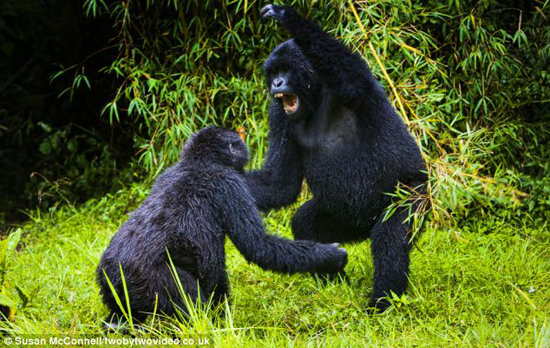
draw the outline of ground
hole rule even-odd
[[[189,325],[184,321],[154,319],[148,332],[137,337],[187,337],[201,332],[219,347],[239,347],[327,346],[336,347],[550,347],[550,244],[547,225],[515,226],[487,217],[468,222],[459,227],[428,227],[412,253],[411,284],[407,295],[394,301],[394,307],[381,315],[366,315],[365,310],[372,287],[372,264],[368,242],[347,246],[350,261],[346,269],[351,283],[319,285],[307,275],[279,275],[248,264],[228,240],[226,247],[228,254],[227,262],[232,290],[231,303],[219,319],[211,320],[212,313],[194,312]],[[0,323],[1,327],[10,330],[13,336],[29,334],[100,334],[99,322],[108,312],[102,304],[94,278],[94,270],[111,237],[127,216],[146,196],[147,190],[140,184],[76,208],[65,207],[52,214],[32,213],[30,222],[23,226],[24,236],[7,277],[9,290],[19,286],[29,294],[30,300],[26,307],[19,309],[12,324]],[[291,237],[289,223],[293,213],[305,197],[301,197],[296,205],[265,216],[269,232]]]

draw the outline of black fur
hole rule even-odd
[[[97,276],[104,302],[112,312],[106,322],[122,320],[121,312],[105,277],[104,272],[112,283],[123,303],[126,303],[119,267],[122,267],[129,294],[130,305],[134,319],[139,322],[143,321],[148,313],[152,313],[158,298],[158,311],[170,315],[175,313],[175,305],[186,310],[169,267],[168,251],[185,292],[194,300],[206,301],[213,293],[214,304],[218,302],[230,291],[226,273],[224,244],[226,234],[248,261],[256,263],[263,268],[286,273],[305,272],[339,272],[347,262],[347,252],[336,245],[319,244],[308,241],[292,241],[265,234],[263,223],[242,175],[248,156],[246,147],[237,134],[217,127],[209,127],[195,134],[185,145],[181,154],[180,162],[166,170],[156,181],[149,196],[113,237],[97,268]]]
[[[385,309],[389,303],[381,298],[393,292],[400,295],[405,291],[408,281],[410,243],[407,232],[410,226],[403,223],[407,213],[398,210],[387,221],[383,221],[383,212],[390,203],[390,197],[384,193],[393,192],[398,182],[415,187],[427,180],[424,161],[417,145],[389,101],[386,94],[359,55],[352,53],[338,41],[320,29],[318,25],[299,16],[292,8],[272,5],[262,8],[261,14],[264,19],[273,18],[289,31],[293,38],[277,47],[268,58],[264,66],[266,81],[272,95],[280,90],[282,83],[284,91],[294,93],[300,98],[298,111],[287,115],[280,99],[273,99],[269,110],[270,133],[269,137],[270,147],[262,169],[246,173],[251,192],[261,210],[277,208],[295,201],[304,177],[313,192],[313,198],[302,206],[292,220],[293,232],[297,240],[311,240],[323,242],[353,242],[371,238],[374,261],[374,289],[370,306]],[[283,79],[273,84],[274,77]]]

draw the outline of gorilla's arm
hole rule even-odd
[[[269,147],[268,152],[263,164],[262,169],[248,172],[246,176],[249,188],[258,208],[263,211],[278,208],[289,204],[295,201],[300,191],[303,178],[302,162],[300,153],[297,145],[291,136],[291,128],[288,119],[281,108],[272,107],[269,114],[270,118]]]
[[[338,249],[336,244],[321,244],[310,241],[293,241],[265,233],[265,227],[261,218],[243,181],[232,183],[220,197],[226,206],[222,211],[225,229],[228,236],[247,261],[252,262],[264,269],[286,273],[306,272],[335,273],[342,271],[347,262],[347,253],[345,249]]]
[[[361,100],[375,85],[375,81],[366,64],[359,55],[353,53],[340,42],[324,31],[315,23],[300,16],[291,7],[272,5],[267,5],[261,11],[262,19],[274,18],[288,30],[310,61],[321,78],[323,83],[331,87],[331,91],[345,102],[354,103]]]

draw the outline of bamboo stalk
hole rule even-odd
[[[369,48],[375,59],[382,71],[386,80],[389,84],[396,99],[403,117],[406,123],[409,124],[409,120],[406,113],[402,102],[401,97],[398,93],[392,80],[387,72],[376,51],[374,47],[370,41],[368,43]],[[352,0],[348,0],[351,9],[355,17],[357,22],[365,37],[368,37],[367,31],[366,31],[354,6]]]

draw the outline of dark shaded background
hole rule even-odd
[[[1,0],[0,5],[0,168],[0,234],[9,225],[25,218],[24,211],[30,209],[50,209],[67,202],[75,203],[114,190],[137,178],[143,171],[143,165],[135,160],[136,154],[159,149],[149,162],[149,172],[161,167],[158,162],[177,157],[179,143],[168,143],[169,137],[165,134],[156,138],[149,148],[144,147],[158,130],[150,114],[126,113],[130,97],[119,98],[120,120],[111,123],[103,108],[114,99],[118,89],[128,88],[123,76],[104,72],[114,62],[127,66],[126,77],[138,71],[137,87],[146,103],[153,98],[164,103],[163,113],[154,117],[170,118],[172,105],[157,91],[148,89],[151,75],[175,91],[174,82],[183,76],[195,78],[196,86],[185,87],[198,102],[193,107],[186,100],[176,101],[189,107],[185,115],[195,129],[203,125],[194,119],[208,106],[214,110],[201,122],[235,126],[249,120],[246,112],[226,116],[225,112],[235,100],[251,102],[244,111],[254,111],[260,120],[264,116],[261,109],[267,97],[247,83],[261,77],[261,63],[271,49],[286,37],[284,32],[261,23],[257,15],[264,2],[248,1],[248,12],[243,9],[243,1],[227,2],[140,0],[104,2],[109,8],[98,6],[98,15],[85,16],[84,1],[58,0]],[[450,109],[433,129],[436,141],[428,140],[426,149],[436,160],[456,166],[462,165],[456,154],[461,134],[467,134],[471,125],[486,130],[491,142],[491,156],[478,157],[476,147],[470,160],[476,175],[492,177],[499,171],[508,171],[499,184],[510,184],[525,192],[525,211],[547,216],[550,205],[549,97],[550,93],[548,10],[541,1],[517,0],[435,0],[414,2],[412,7],[404,3],[375,2],[371,13],[361,12],[366,23],[391,17],[422,31],[435,41],[432,47],[413,40],[406,42],[441,63],[445,71],[428,76],[408,60],[407,51],[394,43],[387,46],[387,72],[395,78],[411,73],[411,83],[431,86],[421,94],[449,92],[429,107]],[[346,4],[319,0],[314,6],[306,1],[292,0],[291,4],[300,12],[342,35],[342,28],[358,28]],[[504,39],[508,55],[501,57],[489,43],[485,46],[475,38],[466,38],[462,30],[473,34],[480,24],[489,36],[525,34],[525,43]],[[467,215],[472,207],[486,208],[501,199],[498,190],[470,198],[469,181],[464,181],[461,194],[468,199]],[[501,65],[491,73],[491,62],[462,64],[475,49]],[[131,24],[122,22],[120,4],[131,4],[129,14]],[[264,134],[254,134],[254,149],[265,147]],[[490,110],[476,109],[477,102],[486,97],[491,100]],[[356,31],[353,44],[366,46],[362,32]],[[437,146],[446,150],[449,157],[437,159]],[[482,92],[474,88],[484,78],[486,84]],[[91,87],[83,80],[74,88],[79,76],[85,76]],[[211,100],[207,95],[217,88],[221,89]],[[357,10],[364,10],[363,3],[357,2]],[[143,56],[140,62],[130,50]],[[381,50],[384,43],[374,42]],[[467,24],[471,17],[477,24]],[[523,210],[514,215],[521,218]]]
[[[41,199],[61,199],[70,192],[71,197],[85,197],[111,188],[110,180],[126,162],[132,151],[132,133],[124,131],[123,125],[111,126],[104,118],[99,117],[101,109],[109,98],[113,84],[103,75],[96,73],[99,68],[108,64],[108,59],[117,53],[115,49],[109,49],[109,39],[114,36],[110,23],[104,18],[89,20],[84,16],[81,4],[77,1],[65,0],[40,1],[26,0],[2,0],[0,4],[0,168],[0,212],[7,221],[20,219],[25,216],[18,210],[35,208]],[[63,76],[50,84],[50,78],[62,65],[67,66],[85,61],[87,73],[93,81],[93,91],[86,93],[76,93],[71,98],[70,93],[57,97],[71,83],[70,76]],[[103,151],[109,151],[109,160],[103,160],[101,173],[85,173],[99,168]],[[42,145],[46,139],[53,140],[48,142],[58,146]],[[75,186],[75,178],[81,182]]]

